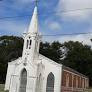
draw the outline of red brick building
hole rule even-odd
[[[85,92],[83,91],[89,87],[89,81],[88,77],[87,77],[84,75],[70,68],[63,66],[62,75],[62,79],[61,88],[61,92]]]

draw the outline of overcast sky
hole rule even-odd
[[[38,14],[39,20],[39,30],[42,34],[46,34],[50,35],[55,34],[66,34],[77,33],[92,32],[92,9],[88,9],[84,10],[86,8],[92,8],[92,0],[39,0],[38,6],[39,16]],[[29,23],[31,19],[32,14],[35,4],[33,1],[34,0],[1,0],[0,3],[0,18],[2,17],[19,16],[24,16],[26,17],[20,17],[8,19],[0,19],[0,35],[14,35],[21,36],[24,31],[27,31]],[[50,37],[43,37],[45,41],[46,40],[52,41],[54,40],[58,40],[62,42],[71,40],[75,41],[77,40],[86,44],[92,45],[91,44],[90,39],[92,36],[92,34],[88,34],[90,35],[80,35],[68,36]],[[63,11],[69,11],[72,10],[76,10],[78,11],[64,12],[60,12]],[[25,16],[27,15],[31,15],[29,16]],[[82,10],[77,10],[80,9]]]

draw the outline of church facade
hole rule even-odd
[[[13,61],[8,63],[7,75],[6,77],[5,90],[9,90],[9,92],[84,92],[85,89],[89,87],[89,79],[85,76],[81,74],[74,70],[57,63],[50,59],[44,56],[39,53],[39,49],[41,38],[41,36],[38,31],[38,22],[37,9],[37,5],[34,10],[34,11],[29,27],[28,32],[23,36],[24,40],[24,44],[22,57],[20,57],[17,59]]]

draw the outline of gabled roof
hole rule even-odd
[[[80,73],[73,69],[69,67],[64,66],[66,65],[56,63],[56,62],[48,58],[41,54],[39,54],[38,61],[40,59],[44,59],[48,61],[50,63],[58,67],[62,67],[64,70],[67,70],[74,73],[84,77],[88,78],[88,77],[84,75],[81,73]],[[22,62],[22,58],[20,56],[19,58],[15,60],[8,63],[9,64],[13,65],[17,64],[21,64]],[[37,60],[37,59],[36,58],[36,60]]]
[[[7,63],[10,64],[14,65],[20,62],[21,62],[22,58],[20,56],[19,58],[10,62]]]
[[[59,64],[52,60],[40,54],[40,56],[39,54],[40,58],[43,58],[49,61],[50,63],[59,67],[61,67],[66,70],[70,71],[81,76],[88,78],[88,77],[84,75],[81,73],[80,73],[77,71],[73,69],[62,64]]]
[[[67,70],[74,73],[84,77],[88,78],[88,77],[81,73],[80,73],[77,71],[69,67],[67,67],[63,65],[63,69],[66,70]]]
[[[63,64],[59,64],[52,60],[48,58],[41,54],[39,54],[39,58],[41,59],[45,59],[51,63],[51,64],[61,67],[62,65]]]

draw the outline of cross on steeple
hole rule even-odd
[[[35,4],[37,7],[38,4],[38,0],[35,0]]]

